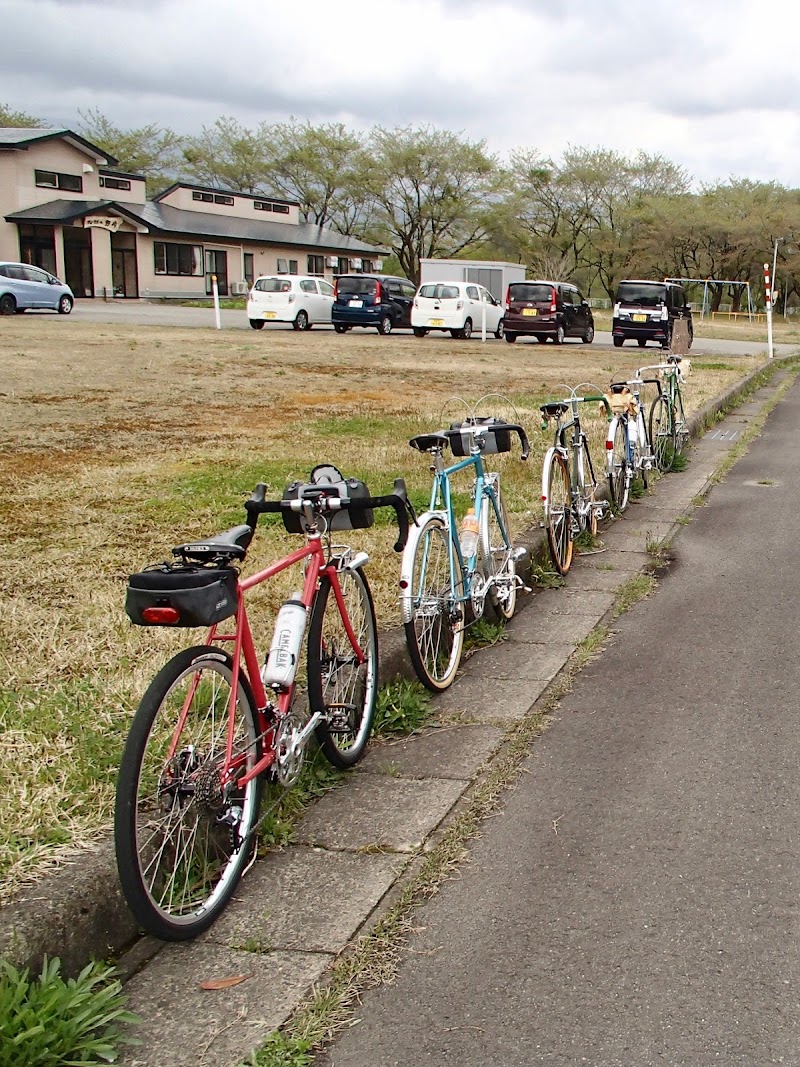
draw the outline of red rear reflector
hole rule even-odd
[[[175,608],[169,607],[151,607],[143,609],[142,616],[146,622],[154,625],[169,624],[177,623],[180,619],[180,614]]]
[[[614,447],[614,442],[610,440],[606,440],[606,449],[609,450],[613,451]]]
[[[399,583],[400,588],[403,589],[407,589],[409,584],[407,580],[403,579],[401,579]]]

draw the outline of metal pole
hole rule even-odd
[[[217,277],[214,273],[211,278],[212,284],[212,292],[215,314],[216,330],[221,330],[221,319],[218,286]]]
[[[485,343],[487,338],[486,327],[486,301],[484,297],[481,301],[481,340]]]
[[[768,355],[771,360],[773,356],[772,310],[771,293],[769,269],[769,263],[764,263],[766,307],[768,338]]]

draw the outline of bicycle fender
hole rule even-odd
[[[409,536],[401,559],[400,594],[401,617],[404,624],[411,622],[414,617],[411,592],[413,567],[417,544],[424,528],[429,520],[434,518],[439,520],[446,527],[447,519],[445,511],[427,511],[417,517],[417,525],[410,528]]]
[[[619,416],[614,416],[609,425],[606,443],[606,470],[607,476],[612,476],[614,463],[613,456],[614,441],[617,427],[619,420]]]
[[[542,480],[541,499],[546,516],[549,508],[548,491],[548,485],[547,474],[553,457],[556,453],[560,454],[560,450],[552,446],[545,452],[542,468]]]

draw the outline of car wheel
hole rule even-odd
[[[639,347],[644,348],[646,345],[646,339],[642,338],[638,338],[637,341]]]
[[[299,310],[293,323],[293,329],[297,331],[306,331],[309,327],[309,321],[307,312],[303,310]]]
[[[348,329],[348,325],[340,324],[336,323],[338,324],[334,324],[334,328],[337,333],[344,334]]]
[[[255,330],[261,330],[264,326],[264,320],[260,320],[256,319],[256,320],[251,319],[249,320],[251,328]]]
[[[588,325],[582,336],[582,341],[586,344],[590,344],[593,342],[595,334],[594,325]]]
[[[547,335],[541,334],[537,334],[536,337],[537,342],[542,344],[546,343],[547,339]]]
[[[471,319],[467,318],[465,322],[463,328],[460,332],[460,336],[464,339],[470,339],[472,335],[473,328]]]
[[[382,316],[377,328],[380,335],[386,336],[390,334],[392,330],[393,324],[391,317],[389,314]]]
[[[420,338],[427,336],[428,331],[427,329],[419,327],[414,327],[413,330],[414,336]]]
[[[559,325],[553,339],[555,344],[559,345],[563,344],[565,336],[565,331],[563,325],[559,324]]]
[[[501,319],[495,332],[495,337],[498,339],[503,339],[505,332],[504,321]]]
[[[72,311],[73,305],[73,299],[67,295],[63,295],[59,300],[57,309],[59,314],[67,315]]]
[[[0,315],[11,315],[15,313],[17,305],[13,296],[7,293],[0,297]]]
[[[613,343],[614,347],[622,347],[624,342],[624,338],[615,336],[613,338]]]
[[[517,339],[517,334],[513,333],[505,332],[505,338],[506,342],[511,343],[515,343]]]

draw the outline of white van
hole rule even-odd
[[[334,295],[333,286],[322,278],[308,276],[286,275],[258,276],[248,296],[246,313],[252,329],[261,329],[266,322],[291,323],[295,330],[304,331],[316,324],[330,324]]]
[[[411,323],[415,336],[423,337],[431,330],[449,330],[453,337],[467,339],[481,330],[484,312],[487,333],[501,339],[504,333],[503,308],[486,288],[475,283],[454,281],[425,283],[420,286],[414,299],[411,314]]]

